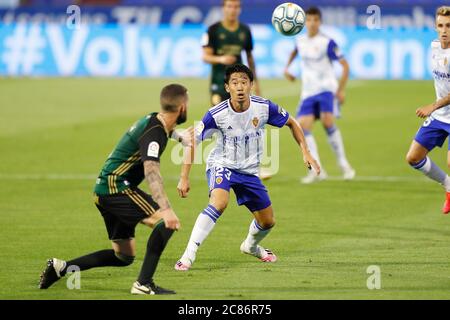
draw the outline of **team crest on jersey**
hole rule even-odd
[[[240,32],[242,33],[239,33],[239,38],[241,41],[245,41],[246,37],[245,33],[244,32]]]
[[[223,180],[223,178],[219,176],[219,177],[216,178],[216,184],[221,184]]]
[[[252,123],[255,128],[257,127],[259,123],[259,119],[256,117],[255,116],[252,120]]]
[[[226,36],[224,33],[220,33],[219,35],[219,39],[222,40],[223,40],[227,37]]]

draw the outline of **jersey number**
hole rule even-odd
[[[232,172],[228,169],[223,167],[217,167],[215,170],[215,176],[217,181],[217,178],[221,178],[224,176],[227,180],[230,180]],[[220,182],[221,179],[219,179]]]

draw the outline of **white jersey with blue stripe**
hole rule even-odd
[[[278,127],[284,126],[289,118],[289,114],[283,109],[269,100],[255,96],[250,96],[250,107],[245,112],[236,112],[232,107],[229,99],[213,107],[206,113],[201,122],[196,128],[196,138],[198,142],[210,137],[216,132],[216,144],[208,157],[206,170],[215,167],[220,166],[235,170],[248,174],[257,175],[263,151],[264,141],[264,130],[266,123]]]
[[[335,41],[321,33],[319,33],[313,37],[309,37],[308,34],[303,34],[297,37],[296,42],[297,50],[300,56],[300,62],[302,77],[302,98],[303,100],[309,97],[328,91],[335,93],[338,87],[338,83],[332,63],[343,58]]]
[[[439,40],[434,40],[431,45],[432,61],[432,72],[434,80],[435,89],[436,95],[436,99],[438,100],[443,98],[450,94],[450,48],[443,49]],[[441,122],[450,123],[450,105],[447,105],[433,112],[431,115],[434,119],[441,121]]]

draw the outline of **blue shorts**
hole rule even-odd
[[[333,113],[336,117],[340,117],[340,108],[334,95],[332,92],[325,92],[309,97],[303,100],[300,104],[297,111],[297,117],[309,115],[314,115],[316,119],[319,119],[322,112],[329,112]]]
[[[437,120],[431,117],[425,120],[422,126],[418,131],[415,137],[415,140],[429,151],[430,151],[437,146],[441,147],[450,133],[450,124]],[[449,142],[448,150],[450,150],[450,140]]]
[[[229,191],[231,187],[236,195],[238,205],[244,205],[252,212],[258,211],[269,207],[271,203],[267,190],[258,177],[254,175],[244,174],[234,170],[223,167],[215,167],[208,170],[206,174],[209,187],[209,194],[213,190],[217,188],[223,189]]]

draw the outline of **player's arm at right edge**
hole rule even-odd
[[[416,111],[416,115],[421,118],[425,118],[429,116],[435,111],[441,108],[450,104],[450,94],[448,94],[448,95],[438,100],[433,103],[423,107],[417,109]]]
[[[189,146],[184,148],[183,164],[182,166],[179,183],[178,182],[177,189],[180,197],[185,198],[187,197],[190,189],[189,176],[192,165],[194,161],[195,153],[195,149],[197,145],[201,143],[205,139],[210,138],[213,134],[218,128],[214,119],[209,111],[205,115],[200,123],[195,127],[194,134],[194,142]]]
[[[348,63],[344,56],[340,51],[338,46],[334,40],[330,40],[328,45],[327,52],[330,61],[337,61],[341,65],[342,69],[342,74],[338,82],[338,87],[336,91],[335,95],[339,103],[343,104],[345,100],[345,90],[347,82],[349,78],[350,68]]]

